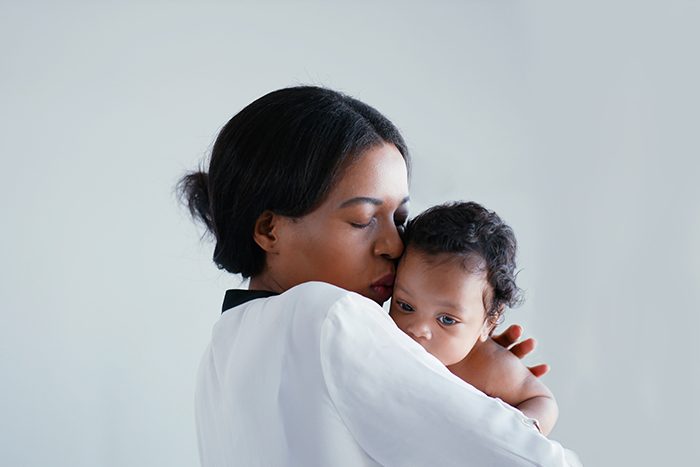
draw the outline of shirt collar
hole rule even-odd
[[[263,298],[279,295],[278,293],[269,291],[259,290],[230,289],[226,291],[222,307],[222,313],[223,313],[230,309],[238,306],[254,299]]]

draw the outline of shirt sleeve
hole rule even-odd
[[[445,366],[397,328],[389,316],[376,304],[356,294],[348,294],[336,302],[329,310],[321,330],[321,361],[323,376],[331,400],[346,426],[366,453],[383,466],[467,465],[492,466],[574,466],[579,464],[561,445],[544,437],[532,426],[532,422],[520,412],[499,400],[487,396],[449,372]]]

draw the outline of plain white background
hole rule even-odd
[[[217,316],[223,292],[241,281],[218,271],[210,260],[212,249],[176,202],[172,189],[179,176],[205,158],[220,127],[247,103],[273,89],[301,83],[320,84],[345,91],[377,107],[402,129],[414,156],[412,181],[413,213],[451,198],[476,200],[499,212],[514,228],[521,244],[520,283],[526,290],[527,304],[509,313],[541,342],[530,362],[548,361],[554,369],[545,379],[558,397],[562,417],[552,436],[579,453],[586,466],[698,465],[700,371],[698,365],[700,234],[698,139],[700,6],[697,1],[482,1],[455,2],[286,2],[2,2],[0,13],[0,129],[2,227],[0,235],[2,322],[0,329],[0,464],[10,466],[190,466],[198,464],[192,399],[196,366]]]

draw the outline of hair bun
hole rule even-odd
[[[177,188],[178,194],[181,202],[187,206],[191,215],[194,219],[202,222],[209,231],[213,233],[213,224],[212,220],[208,186],[209,182],[209,177],[207,173],[202,171],[197,171],[186,174],[179,182]]]

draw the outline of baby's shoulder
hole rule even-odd
[[[464,360],[455,365],[450,367],[451,371],[488,394],[505,400],[504,391],[507,387],[509,392],[514,388],[521,387],[531,375],[520,359],[507,349],[501,346],[491,339],[477,343]]]
[[[481,352],[477,352],[489,365],[493,366],[494,370],[499,373],[502,378],[511,378],[519,380],[526,378],[530,373],[523,364],[522,360],[506,348],[498,344],[492,339],[488,339],[481,344]]]

